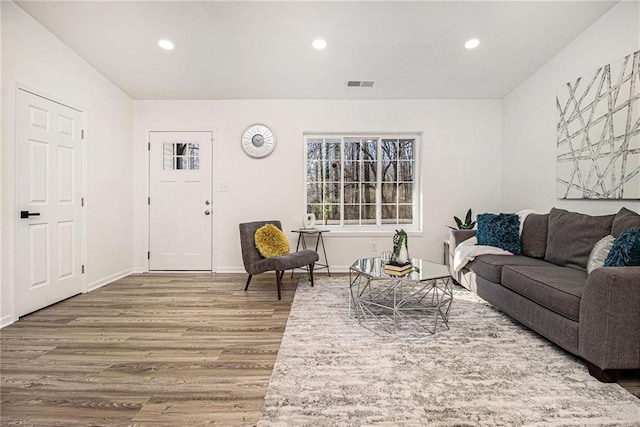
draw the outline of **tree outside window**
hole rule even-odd
[[[307,135],[306,140],[306,195],[307,211],[315,214],[319,223],[349,227],[370,227],[392,225],[416,226],[416,215],[418,211],[417,182],[417,135],[405,136],[382,135],[376,136],[315,136]]]

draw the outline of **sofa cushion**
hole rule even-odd
[[[624,231],[616,238],[604,262],[604,267],[617,267],[640,266],[640,227],[635,227]]]
[[[592,270],[603,267],[606,260],[610,251],[613,246],[615,240],[612,235],[607,235],[596,243],[589,256],[588,262],[586,268],[587,274],[591,274]]]
[[[624,231],[628,229],[636,227],[640,227],[640,215],[637,213],[623,207],[618,212],[615,217],[613,221],[611,233],[616,238]]]
[[[530,214],[526,216],[523,227],[521,238],[521,251],[523,255],[535,258],[544,258],[546,250],[548,229],[548,224],[549,214]]]
[[[595,243],[610,233],[613,221],[616,215],[592,216],[568,211],[561,209],[552,208],[549,217],[548,235],[545,260],[560,266],[567,266],[585,270],[589,255]]]
[[[518,214],[499,214],[485,213],[477,216],[477,231],[476,236],[478,240],[478,245],[483,245],[496,247],[510,252],[515,255],[519,255],[521,250],[520,227],[520,220]]]
[[[252,264],[252,268],[253,274],[257,274],[269,271],[281,271],[281,272],[302,266],[314,263],[319,259],[317,252],[310,250],[303,250],[280,256],[264,258],[256,261]]]
[[[587,273],[578,269],[556,266],[537,267],[533,266],[504,266],[502,273],[502,286],[507,288],[557,313],[575,321],[579,319],[580,302],[587,278]]]
[[[539,266],[549,266],[553,265],[542,260],[517,255],[513,256],[507,255],[480,255],[472,262],[467,265],[470,270],[479,276],[485,279],[498,284],[501,282],[502,270],[503,266],[512,265]]]

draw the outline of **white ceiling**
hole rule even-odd
[[[20,6],[133,99],[321,99],[502,98],[543,65],[615,4],[611,1],[466,1],[377,1],[299,2],[261,1],[257,2],[135,1],[130,2],[94,1],[18,1]],[[346,88],[347,80],[375,80],[374,88]],[[176,47],[174,51],[162,51],[156,44],[161,37],[172,40]],[[464,41],[473,37],[481,39],[481,46],[471,52],[463,47]],[[317,37],[325,38],[329,46],[323,51],[314,50],[310,44]]]

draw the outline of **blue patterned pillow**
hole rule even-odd
[[[620,234],[615,240],[613,245],[604,263],[605,268],[606,267],[640,266],[640,227],[637,227],[628,229]]]
[[[477,215],[477,235],[478,245],[484,245],[497,247],[506,250],[518,256],[521,252],[520,219],[517,214],[499,214],[499,215],[488,213]]]

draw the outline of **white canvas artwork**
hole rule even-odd
[[[558,89],[556,101],[559,118],[557,129],[557,198],[562,199],[640,199],[640,50],[614,63],[603,66],[594,72],[567,83]]]

